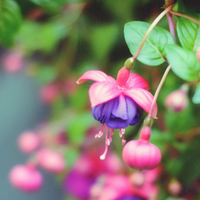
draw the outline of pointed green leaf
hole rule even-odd
[[[165,49],[167,57],[168,60],[174,73],[178,76],[186,81],[196,81],[199,79],[200,73],[200,64],[197,60],[195,53],[191,51],[184,49],[183,48],[176,45],[167,45]]]
[[[22,19],[21,14],[20,8],[17,3],[13,0],[1,0],[0,3],[0,44],[7,47],[11,46],[14,40],[14,37],[19,28],[21,24]]]
[[[199,83],[196,88],[195,94],[194,95],[192,99],[193,103],[198,104],[200,103],[200,83]]]
[[[177,23],[177,31],[179,39],[181,44],[185,49],[192,50],[196,51],[198,46],[200,46],[200,25],[197,24],[188,19],[184,18],[180,18]]]
[[[173,36],[172,36],[169,32],[162,28],[158,27],[154,27],[147,39],[137,59],[141,62],[148,65],[152,66],[156,66],[161,64],[165,61],[164,57],[166,56],[164,50],[165,46],[168,44],[175,44]],[[125,39],[131,53],[134,55],[140,45],[143,38],[151,24],[144,22],[134,21],[136,22],[130,22],[126,24],[125,25],[124,29]]]

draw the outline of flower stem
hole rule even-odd
[[[183,13],[176,12],[172,10],[170,10],[170,13],[178,16],[183,17],[192,21],[195,22],[195,23],[200,25],[200,21],[194,18],[187,15],[181,14]]]
[[[147,117],[150,118],[152,117],[152,113],[154,109],[155,104],[160,91],[165,80],[167,76],[169,71],[170,71],[171,67],[170,64],[165,71],[165,72],[157,88],[153,99],[149,113]]]
[[[152,30],[156,25],[165,15],[166,14],[173,8],[173,5],[171,5],[162,12],[158,16],[153,22],[147,31],[137,51],[133,57],[134,61],[136,59],[140,52],[147,38]]]
[[[176,43],[176,39],[174,27],[172,16],[172,14],[171,13],[167,13],[167,15],[169,26],[170,32],[174,38],[175,39],[175,43]]]

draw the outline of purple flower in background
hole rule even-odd
[[[82,173],[81,173],[77,170],[73,170],[69,172],[69,173],[66,177],[64,181],[64,188],[67,194],[67,195],[71,195],[77,198],[82,200],[86,200],[88,199],[90,194],[90,190],[95,181],[96,180],[92,177],[90,177],[90,178],[86,176]]]
[[[122,197],[121,197],[115,200],[142,200],[144,199],[131,195],[127,195]]]

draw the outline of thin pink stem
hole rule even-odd
[[[148,115],[149,119],[150,118],[152,117],[152,113],[157,99],[160,91],[165,80],[167,76],[169,71],[170,71],[171,67],[170,64],[165,71],[165,72],[157,88],[152,102],[149,114]]]
[[[177,43],[176,40],[175,32],[174,27],[173,19],[172,18],[172,14],[171,13],[167,13],[167,17],[169,26],[170,32],[174,38],[175,39],[175,43]]]

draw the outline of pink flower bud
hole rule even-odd
[[[65,161],[63,157],[60,153],[52,151],[53,150],[45,149],[41,149],[38,153],[38,161],[39,165],[48,171],[53,172],[51,173],[57,174],[61,172],[65,169],[66,165]]]
[[[28,154],[33,152],[34,151],[38,149],[41,143],[40,137],[36,134],[35,133],[30,131],[27,131],[20,135],[20,136],[18,140],[18,145],[19,147],[23,152]]]
[[[41,188],[41,187],[43,183],[43,179],[41,175],[35,168],[35,167],[27,165],[18,165],[14,167],[13,167],[10,173],[10,176],[9,176],[11,184],[15,187],[24,191],[29,192],[34,192]]]
[[[41,98],[45,103],[50,104],[54,102],[57,98],[59,95],[59,90],[56,84],[55,83],[52,83],[48,84],[42,87],[40,91],[40,94]]]
[[[171,195],[176,196],[180,194],[182,190],[182,186],[178,180],[174,179],[172,180],[171,180],[168,186],[168,190]]]
[[[125,145],[123,149],[122,156],[124,161],[130,168],[142,170],[147,170],[155,168],[160,162],[161,158],[161,153],[159,149],[154,145],[150,143],[146,140],[141,139],[139,140],[133,140],[129,142]]]
[[[188,100],[187,95],[185,91],[181,89],[180,89],[178,90],[177,90],[169,94],[165,100],[165,104],[168,109],[173,111],[176,112],[180,112],[185,109],[188,103]]]
[[[24,62],[23,57],[23,53],[19,51],[14,51],[7,53],[3,58],[2,64],[6,72],[13,73],[19,72],[23,67]]]
[[[136,171],[136,172],[133,173],[130,177],[130,181],[133,186],[137,188],[138,188],[142,187],[145,183],[145,175],[141,172]]]

